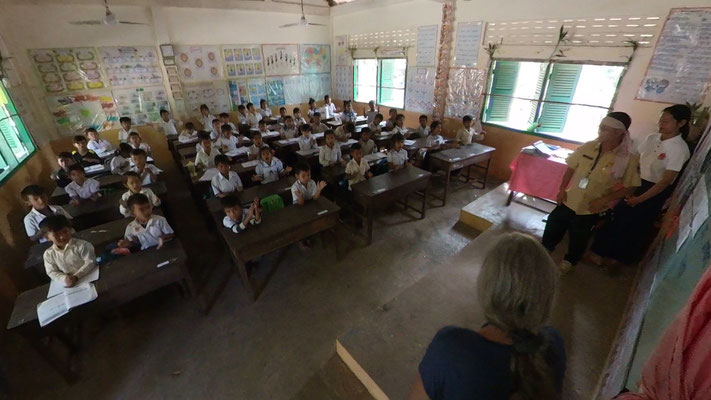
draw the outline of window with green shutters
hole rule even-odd
[[[386,59],[358,59],[354,60],[354,92],[353,97],[356,101],[366,103],[374,99],[377,104],[397,108],[404,108],[407,61],[405,58],[388,58]]]
[[[597,134],[598,123],[610,109],[624,66],[623,64],[607,65],[554,62],[549,65],[545,62],[497,60],[492,66],[483,115],[483,121],[537,134],[552,136],[575,142],[583,142],[594,139]]]
[[[0,182],[4,181],[15,169],[35,151],[35,146],[22,120],[19,116],[16,108],[2,81],[0,81],[0,132],[1,136],[0,141]]]

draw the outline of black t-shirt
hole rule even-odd
[[[431,342],[419,367],[419,371],[426,392],[431,400],[453,399],[482,400],[509,400],[512,390],[512,380],[510,369],[511,346],[492,342],[472,330],[450,326],[440,330]],[[564,345],[560,334],[553,328],[544,328],[544,334],[549,340],[552,357],[549,361],[555,370],[557,388],[560,393],[566,365]]]

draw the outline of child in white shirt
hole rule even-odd
[[[298,136],[298,128],[294,123],[294,119],[290,116],[286,115],[284,122],[284,126],[281,128],[280,135],[281,139],[290,139]]]
[[[405,116],[402,114],[398,114],[396,118],[395,126],[394,127],[391,131],[391,133],[396,134],[402,134],[406,139],[409,135],[409,131],[404,125]]]
[[[199,142],[201,146],[197,153],[195,164],[196,168],[208,169],[209,168],[215,168],[215,157],[221,153],[212,147],[212,142],[208,133],[202,132],[199,135]]]
[[[221,123],[219,119],[213,119],[212,123],[211,124],[210,136],[213,141],[217,140],[221,135],[221,128],[223,124]]]
[[[141,138],[139,134],[136,132],[131,132],[129,135],[129,143],[133,149],[140,149],[144,151],[149,157],[151,153],[151,149],[150,147],[147,143],[143,143]]]
[[[231,152],[236,151],[240,141],[237,137],[232,134],[232,128],[228,124],[222,125],[221,129],[222,135],[214,141],[214,146],[220,150],[223,154]]]
[[[69,167],[69,172],[72,182],[65,187],[66,192],[70,198],[70,205],[75,206],[79,205],[80,200],[86,200],[97,201],[100,196],[100,185],[98,181],[91,178],[87,178],[85,174],[84,169],[80,164],[74,164]]]
[[[350,153],[352,158],[351,159],[346,166],[345,173],[348,176],[349,190],[352,185],[363,181],[372,177],[373,175],[370,171],[370,167],[367,161],[363,157],[363,152],[360,144],[357,143],[352,145]]]
[[[147,163],[147,155],[142,149],[135,149],[131,151],[131,158],[133,165],[130,170],[138,173],[142,180],[142,185],[147,186],[156,183],[158,180],[158,176],[162,171],[154,165]]]
[[[393,141],[393,147],[388,154],[387,158],[389,166],[392,171],[400,169],[404,167],[408,164],[408,159],[409,159],[407,151],[403,148],[404,142],[404,137],[400,134],[395,134],[392,139]]]
[[[295,124],[297,128],[304,124],[308,122],[302,117],[301,113],[300,108],[297,107],[293,109],[293,116],[294,124]]]
[[[317,140],[312,134],[312,130],[311,126],[307,124],[300,125],[301,136],[298,137],[297,142],[301,151],[304,151],[318,148]]]
[[[369,109],[364,112],[364,114],[367,118],[367,123],[369,124],[374,121],[376,115],[379,114],[379,110],[377,110],[375,105],[375,101],[372,100],[368,102]]]
[[[238,198],[235,196],[226,196],[221,199],[221,201],[225,215],[223,219],[223,226],[235,233],[240,233],[246,230],[249,225],[258,225],[261,221],[261,207],[259,203],[259,199],[255,198],[248,209],[243,210]]]
[[[159,125],[161,129],[165,136],[171,136],[178,135],[178,130],[181,125],[182,127],[182,122],[174,119],[170,118],[170,112],[164,109],[160,109],[160,114],[161,120],[159,121]]]
[[[382,131],[381,124],[384,118],[382,114],[378,113],[374,118],[373,122],[368,123],[368,128],[369,128],[372,134],[380,134]]]
[[[344,101],[344,110],[341,114],[340,118],[345,122],[351,122],[355,123],[357,116],[357,114],[353,111],[351,102],[351,100]]]
[[[150,188],[143,188],[140,177],[137,172],[129,171],[124,174],[124,186],[128,189],[122,196],[119,202],[119,212],[125,217],[131,216],[131,213],[128,207],[127,202],[130,196],[134,194],[140,193],[146,196],[149,200],[153,207],[157,207],[161,205],[161,201]]]
[[[319,149],[319,162],[322,166],[326,167],[337,164],[344,165],[346,164],[342,157],[341,151],[340,144],[336,144],[335,136],[333,130],[327,130],[325,133],[325,145]]]
[[[287,111],[285,107],[280,107],[279,112],[279,117],[277,120],[278,123],[283,124],[284,124],[285,120],[287,116]]]
[[[220,113],[219,116],[220,121],[221,125],[227,124],[228,125],[232,128],[232,130],[236,132],[238,131],[236,127],[233,123],[229,121],[229,114],[227,113]]]
[[[307,117],[308,115],[309,119],[312,119],[314,114],[318,111],[316,107],[316,104],[315,99],[311,98],[310,97],[308,104],[309,108],[307,111]]]
[[[88,139],[87,147],[98,155],[101,154],[110,152],[114,149],[112,144],[108,140],[100,138],[99,134],[95,128],[88,128],[84,131]]]
[[[116,155],[111,159],[110,164],[111,173],[115,175],[121,175],[126,172],[130,169],[130,154],[133,148],[127,143],[120,143]]]
[[[211,183],[212,190],[215,195],[222,198],[231,193],[239,191],[242,191],[243,186],[240,178],[238,174],[230,169],[229,158],[225,155],[220,155],[215,157],[215,162],[218,173],[212,178]]]
[[[431,132],[427,137],[426,142],[426,147],[431,148],[440,146],[446,142],[441,134],[442,130],[442,124],[438,121],[433,121],[430,128]]]
[[[298,163],[295,168],[296,182],[292,185],[291,190],[293,204],[303,205],[306,201],[314,199],[315,200],[319,198],[323,189],[326,187],[326,182],[320,181],[317,185],[314,180],[311,179],[311,174],[310,167],[304,163]]]
[[[313,133],[319,133],[324,132],[329,129],[327,125],[326,125],[321,122],[321,115],[318,111],[313,114],[311,127]]]
[[[469,115],[463,116],[463,127],[457,132],[456,139],[462,144],[470,144],[473,142],[479,142],[484,140],[485,134],[480,127],[478,133],[476,128],[472,126],[473,124],[473,117]]]
[[[260,102],[260,106],[259,113],[263,119],[265,119],[270,118],[272,114],[271,109],[269,109],[267,101],[265,99],[261,99]]]
[[[187,122],[185,125],[185,129],[182,131],[178,137],[178,141],[181,143],[187,143],[191,142],[198,137],[198,133],[194,128],[194,124],[191,122]]]
[[[249,125],[247,111],[245,106],[241,104],[238,107],[238,114],[239,124],[242,125]]]
[[[49,205],[48,197],[44,189],[38,185],[30,185],[21,190],[21,196],[25,203],[31,207],[30,212],[25,216],[23,221],[28,238],[32,241],[38,241],[42,243],[47,241],[39,226],[42,221],[47,217],[53,215],[62,215],[69,219],[73,218],[60,206]]]
[[[261,132],[255,132],[252,137],[253,144],[249,147],[248,158],[250,160],[255,160],[260,158],[260,154],[263,148],[265,147],[271,151],[269,147],[264,144],[262,137]]]
[[[174,237],[174,231],[167,221],[165,217],[153,214],[153,206],[146,195],[138,193],[130,195],[126,202],[127,207],[136,219],[128,224],[125,230],[124,238],[118,241],[118,247],[131,249],[140,246],[140,250],[144,250],[154,246],[160,250],[165,243]]]
[[[202,104],[199,109],[201,114],[200,120],[203,126],[204,131],[205,130],[209,130],[212,125],[212,121],[216,118],[211,114],[209,109],[207,105],[206,104]]]
[[[128,140],[129,135],[131,131],[132,123],[131,119],[128,117],[121,117],[119,120],[122,129],[119,130],[118,137],[119,142],[127,142]]]
[[[352,122],[347,122],[335,129],[334,133],[337,141],[342,142],[347,142],[352,136],[355,132],[355,124]]]
[[[413,136],[415,136],[420,138],[427,137],[430,133],[430,127],[427,126],[428,121],[428,117],[425,115],[421,115],[419,118],[419,125],[413,132]]]
[[[394,129],[396,125],[396,122],[398,114],[397,109],[391,108],[389,111],[389,118],[386,122],[385,131],[390,131]]]
[[[247,107],[247,121],[251,128],[258,128],[258,124],[261,119],[262,121],[262,116],[260,113],[256,112],[253,104],[248,102]]]
[[[273,156],[270,147],[262,147],[260,153],[260,160],[259,160],[255,170],[255,175],[251,176],[253,181],[265,184],[279,180],[282,177],[287,176],[293,168],[289,167],[284,168],[282,162],[277,158]]]
[[[371,132],[369,128],[366,127],[361,129],[361,138],[358,143],[361,147],[363,154],[366,155],[372,154],[377,152],[377,147],[374,141],[371,138],[370,140]]]
[[[324,107],[327,111],[327,118],[335,116],[338,112],[338,110],[335,104],[334,103],[333,104],[329,95],[325,95],[324,98],[324,103],[325,101]]]
[[[52,242],[52,246],[45,250],[43,257],[46,272],[50,279],[61,283],[66,287],[73,287],[82,278],[91,272],[96,266],[96,258],[94,248],[89,242],[71,237],[73,231],[67,218],[62,215],[52,215],[44,219],[40,224],[42,231],[47,239]]]

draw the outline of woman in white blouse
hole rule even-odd
[[[688,134],[691,111],[689,106],[679,104],[664,108],[658,123],[659,132],[650,135],[637,147],[640,154],[640,171],[642,183],[632,196],[621,202],[614,209],[611,220],[597,232],[592,248],[591,261],[600,265],[604,263],[613,266],[617,263],[630,264],[639,260],[652,232],[653,224],[667,199],[671,194],[678,175],[690,157],[689,147],[683,137]]]

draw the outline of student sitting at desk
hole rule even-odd
[[[140,246],[140,250],[144,250],[156,246],[157,250],[161,248],[165,242],[171,240],[174,236],[174,231],[167,221],[165,217],[153,214],[153,207],[148,197],[141,193],[137,193],[130,196],[127,201],[127,207],[135,219],[127,225],[123,239],[119,240],[117,244],[119,248],[127,248],[133,250]]]
[[[142,184],[145,186],[153,184],[158,181],[158,176],[162,171],[154,165],[147,163],[147,155],[142,149],[133,149],[131,152],[131,158],[133,165],[130,170],[138,173],[142,180]]]
[[[294,122],[294,119],[290,116],[287,115],[284,120],[284,125],[280,131],[280,135],[281,139],[290,139],[298,136],[298,129]]]
[[[209,109],[207,105],[205,104],[201,104],[199,109],[201,114],[200,118],[200,122],[202,123],[204,131],[205,130],[209,130],[212,126],[213,122],[216,118],[211,114]]]
[[[335,129],[334,133],[336,138],[340,142],[345,142],[349,140],[355,132],[355,124],[352,122],[348,122],[344,124]]]
[[[408,159],[409,159],[407,151],[403,148],[404,144],[404,138],[400,133],[393,135],[392,139],[393,145],[392,149],[388,153],[387,157],[388,163],[390,170],[396,170],[400,169],[404,167],[408,164]]]
[[[284,107],[280,107],[279,112],[279,117],[277,120],[278,123],[282,124],[284,123],[287,116],[287,109]]]
[[[132,126],[132,122],[131,118],[127,117],[121,117],[119,120],[122,129],[119,130],[118,135],[118,139],[120,143],[124,143],[128,141],[128,137],[131,131]]]
[[[37,185],[28,185],[20,193],[24,202],[31,207],[30,212],[25,216],[23,221],[28,238],[32,241],[46,242],[47,240],[40,228],[40,224],[46,217],[54,215],[62,215],[69,219],[73,219],[61,206],[49,205],[47,194],[41,186]]]
[[[369,109],[364,111],[364,114],[367,118],[367,123],[369,124],[374,121],[376,115],[379,114],[379,110],[376,109],[375,101],[371,100],[368,104]]]
[[[336,145],[335,135],[332,130],[327,130],[325,133],[325,145],[319,148],[319,162],[322,166],[326,167],[339,164],[341,165],[345,165],[345,161],[342,156],[341,151],[340,144]]]
[[[485,132],[481,128],[481,124],[477,121],[477,126],[473,126],[473,117],[469,115],[465,115],[463,118],[463,127],[457,132],[456,139],[462,144],[470,144],[473,142],[479,142],[483,141],[485,136]]]
[[[168,110],[162,109],[159,111],[161,119],[159,122],[159,127],[160,129],[166,137],[178,135],[179,127],[182,126],[182,122],[178,120],[172,119]]]
[[[84,167],[101,164],[102,162],[99,156],[93,151],[88,149],[88,145],[86,137],[80,135],[74,136],[73,143],[75,149],[72,153],[72,157],[76,163]]]
[[[87,128],[84,132],[88,139],[87,148],[92,151],[98,154],[106,153],[111,151],[114,149],[112,144],[106,139],[100,138],[99,134],[95,128]]]
[[[319,198],[322,191],[327,185],[325,181],[320,181],[317,185],[314,180],[311,179],[311,171],[309,165],[304,163],[298,163],[295,167],[295,176],[297,180],[294,183],[291,188],[291,192],[293,201],[293,204],[303,205],[306,201]]]
[[[380,134],[382,131],[381,124],[384,118],[382,114],[378,113],[379,114],[376,114],[372,122],[368,123],[368,127],[370,130],[372,134]]]
[[[290,167],[284,168],[282,162],[277,158],[272,155],[272,150],[267,146],[263,146],[260,151],[260,159],[255,169],[255,175],[252,176],[252,180],[264,184],[276,181],[282,177],[286,176],[291,172],[292,168]]]
[[[240,233],[246,230],[249,225],[257,225],[261,223],[261,207],[258,198],[255,198],[248,209],[243,210],[239,200],[236,196],[227,196],[220,199],[226,216],[223,219],[223,226],[235,233]]]
[[[418,127],[411,133],[412,138],[420,138],[427,137],[430,133],[431,129],[427,125],[428,121],[428,117],[425,115],[421,115],[419,118],[419,123]]]
[[[185,129],[182,131],[178,137],[178,141],[181,143],[188,143],[195,139],[198,135],[198,132],[195,130],[194,125],[192,122],[187,122],[185,125]]]
[[[220,154],[219,150],[212,147],[212,142],[208,133],[202,131],[199,135],[199,140],[200,148],[197,153],[195,161],[195,165],[197,168],[201,168],[205,169],[210,168],[215,168],[215,157]]]
[[[324,108],[327,112],[326,118],[331,118],[335,116],[338,112],[338,110],[336,106],[332,101],[329,95],[325,95],[324,98]]]
[[[352,158],[351,159],[346,166],[345,173],[348,177],[349,191],[352,185],[363,181],[372,177],[373,175],[370,171],[370,167],[367,161],[363,157],[363,152],[359,143],[354,143],[351,147],[350,153]]]
[[[406,117],[402,114],[397,114],[395,125],[391,131],[391,133],[396,134],[400,134],[404,136],[406,138],[408,138],[410,134],[408,129],[404,126],[405,118]]]
[[[321,121],[321,115],[319,112],[315,112],[312,118],[312,123],[311,125],[313,134],[314,133],[319,133],[324,132],[329,129],[327,125],[323,124]]]
[[[53,280],[61,283],[66,287],[73,287],[77,281],[92,271],[96,266],[95,262],[96,258],[94,248],[89,242],[72,237],[72,229],[68,219],[62,215],[51,215],[44,219],[39,225],[44,235],[53,244],[43,253],[43,259],[47,275]]]
[[[426,142],[426,147],[431,148],[435,148],[440,146],[445,143],[445,140],[441,134],[442,130],[442,124],[438,121],[433,121],[431,125],[428,129],[429,129],[430,133],[427,137]]]
[[[315,99],[311,98],[310,98],[308,102],[308,107],[307,116],[308,116],[310,120],[314,117],[313,116],[317,111]]]
[[[124,186],[128,189],[122,196],[119,202],[119,212],[125,217],[131,216],[131,212],[128,207],[127,202],[131,195],[139,193],[145,195],[149,200],[153,207],[157,207],[161,205],[161,201],[150,188],[144,188],[142,185],[140,176],[136,172],[130,171],[124,174]]]
[[[251,128],[258,128],[258,125],[259,121],[263,119],[261,114],[255,111],[254,105],[252,103],[248,103],[247,106],[247,121]]]
[[[121,175],[130,170],[130,154],[133,148],[127,143],[120,143],[115,155],[111,160],[109,164],[110,168],[112,174],[117,175]]]
[[[386,122],[386,125],[384,129],[386,131],[390,131],[394,129],[396,125],[396,122],[398,114],[397,109],[391,108],[389,111],[389,118]]]
[[[262,119],[266,119],[271,117],[272,115],[271,109],[269,108],[267,100],[263,99],[260,100],[260,105],[259,114],[261,115]]]
[[[253,144],[249,147],[248,158],[250,160],[255,160],[260,158],[260,154],[263,148],[265,147],[269,148],[269,146],[266,146],[263,141],[261,132],[254,132],[252,139]]]
[[[233,135],[232,127],[227,124],[221,125],[221,135],[214,143],[215,147],[219,149],[223,154],[231,152],[236,151],[240,141],[239,138]]]
[[[211,138],[213,141],[218,139],[221,135],[221,128],[223,124],[221,123],[219,119],[213,119],[211,126],[210,134]]]
[[[225,125],[225,124],[229,125],[232,129],[233,131],[237,132],[238,130],[235,125],[231,122],[229,120],[229,114],[227,113],[219,113],[219,118],[221,125]]]
[[[350,100],[346,100],[345,102],[344,100],[344,111],[341,113],[340,118],[344,122],[350,122],[355,123],[357,116],[357,114],[353,111],[351,102]]]
[[[211,179],[211,185],[214,195],[221,198],[233,192],[242,191],[243,186],[240,178],[237,172],[231,170],[229,158],[225,155],[219,155],[215,157],[215,162],[218,173]]]
[[[293,109],[293,114],[294,124],[298,127],[302,125],[307,123],[307,121],[302,117],[301,113],[300,108],[297,107]]]
[[[238,107],[238,121],[239,125],[249,125],[247,111],[245,106],[241,104]]]
[[[363,154],[366,155],[372,154],[377,152],[377,147],[374,141],[370,138],[371,134],[371,130],[365,126],[361,131],[361,138],[358,143],[361,147]]]
[[[141,138],[139,134],[136,132],[131,132],[129,135],[129,140],[128,138],[129,143],[133,149],[139,149],[143,150],[149,157],[151,154],[151,148],[147,143],[143,143]]]
[[[70,152],[60,152],[57,157],[57,162],[59,169],[54,172],[49,177],[56,182],[57,186],[63,188],[67,186],[71,182],[71,178],[69,176],[69,166],[75,163],[75,162]]]
[[[298,137],[297,142],[301,151],[304,151],[318,148],[317,140],[312,134],[312,127],[308,124],[304,124],[300,126],[301,136]]]
[[[268,135],[270,132],[267,126],[266,119],[265,121],[264,119],[260,121],[258,125],[258,129],[261,135]]]
[[[69,171],[72,182],[65,187],[66,192],[70,198],[70,205],[77,206],[80,202],[80,200],[87,200],[96,201],[100,196],[100,185],[98,181],[94,179],[86,177],[83,167],[78,164],[74,164],[69,167]]]

